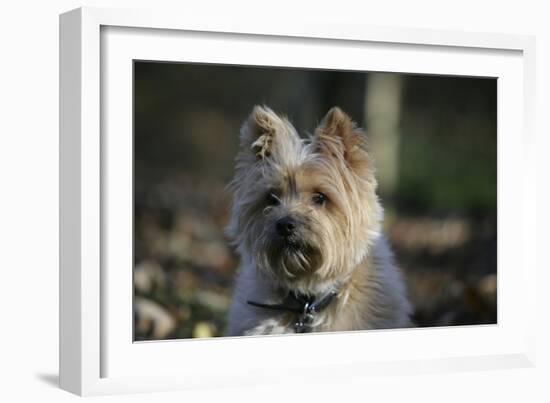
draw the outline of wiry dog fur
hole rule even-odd
[[[410,307],[400,273],[396,267],[388,244],[381,231],[383,212],[376,195],[376,181],[373,167],[365,146],[365,135],[342,110],[336,107],[329,111],[310,139],[302,140],[291,123],[264,106],[256,106],[241,129],[241,149],[236,160],[235,176],[231,186],[234,199],[231,219],[227,229],[242,260],[236,280],[228,328],[228,335],[292,333],[295,314],[260,308],[246,304],[248,300],[266,303],[280,303],[288,292],[297,292],[308,295],[322,295],[333,289],[338,294],[328,307],[315,317],[312,331],[337,331],[405,327],[409,325]],[[277,225],[286,217],[291,217],[293,224],[292,242],[288,243],[277,231]]]

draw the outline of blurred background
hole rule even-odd
[[[312,132],[329,108],[337,104],[368,132],[368,140],[378,170],[379,192],[386,212],[385,229],[407,282],[409,295],[415,309],[414,318],[418,326],[440,326],[496,323],[497,223],[496,217],[497,173],[496,99],[497,87],[495,79],[254,67],[144,62],[134,62],[134,292],[134,337],[136,341],[181,338],[223,336],[234,276],[239,261],[222,233],[228,219],[230,196],[225,189],[233,174],[233,161],[238,149],[238,129],[255,104],[266,104],[280,114],[287,115],[301,134]]]

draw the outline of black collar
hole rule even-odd
[[[319,298],[312,296],[298,293],[290,292],[280,304],[267,304],[251,301],[247,301],[248,304],[259,308],[293,312],[297,314],[297,319],[294,328],[296,333],[303,333],[311,331],[311,325],[314,320],[315,314],[320,312],[326,308],[337,294],[337,291],[331,291]]]

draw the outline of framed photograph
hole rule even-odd
[[[527,36],[370,27],[311,21],[299,24],[246,20],[230,22],[148,11],[81,8],[60,16],[60,387],[80,395],[90,395],[313,380],[331,380],[360,376],[532,366],[534,361],[533,326],[535,266],[528,236],[534,226],[533,183],[525,179],[531,166],[534,39]]]

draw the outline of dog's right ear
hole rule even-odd
[[[320,154],[328,158],[344,161],[348,167],[357,172],[363,172],[368,170],[370,165],[368,155],[366,151],[365,136],[361,130],[357,128],[355,124],[347,114],[338,107],[334,107],[328,111],[320,124],[315,131],[314,143],[314,149]]]
[[[240,137],[241,147],[244,152],[249,152],[253,154],[257,160],[264,160],[284,151],[285,145],[293,145],[300,139],[294,128],[287,120],[280,117],[272,110],[266,106],[256,105],[242,127]]]

